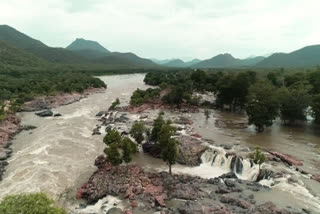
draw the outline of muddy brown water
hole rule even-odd
[[[0,183],[0,199],[9,194],[25,192],[34,192],[43,191],[55,198],[68,187],[78,186],[86,181],[95,169],[93,165],[95,158],[102,153],[104,146],[102,142],[103,135],[99,136],[92,136],[92,131],[99,122],[95,116],[97,112],[107,109],[118,96],[122,105],[127,105],[133,91],[137,88],[144,89],[149,88],[143,82],[144,74],[135,74],[133,75],[105,76],[100,78],[107,83],[108,88],[105,92],[91,95],[79,102],[53,109],[53,113],[61,113],[63,117],[53,118],[40,118],[31,113],[25,112],[20,114],[23,125],[33,125],[38,127],[37,129],[23,132],[17,136],[13,143],[13,153],[3,179]],[[222,144],[234,145],[238,144],[251,147],[257,146],[282,152],[289,154],[303,161],[303,169],[311,173],[320,174],[320,138],[319,129],[314,128],[309,122],[306,126],[293,127],[285,127],[278,121],[263,133],[257,134],[252,126],[245,129],[221,129],[214,126],[215,118],[222,118],[236,120],[245,120],[244,116],[215,111],[207,122],[203,113],[187,114],[194,122],[195,131],[205,138],[213,139],[217,145]],[[136,163],[150,169],[166,169],[166,165],[159,160],[140,154],[135,159]],[[280,188],[273,191],[274,198],[284,205],[290,204],[294,198],[300,196],[289,195]],[[301,178],[310,192],[320,198],[320,184],[307,178]],[[263,193],[255,195],[259,201],[267,201],[269,196]],[[176,166],[180,173],[189,173],[193,169]]]

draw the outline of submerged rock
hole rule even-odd
[[[56,114],[54,114],[54,117],[61,117],[63,115],[59,113]]]
[[[53,116],[53,112],[49,109],[47,110],[45,110],[34,114],[40,117],[49,117]]]
[[[26,131],[32,130],[38,128],[36,126],[30,125],[25,125],[21,128]]]
[[[294,165],[297,166],[301,166],[303,165],[301,161],[299,160],[298,160],[292,156],[287,154],[282,153],[273,151],[269,151],[270,154],[276,157],[281,159],[281,161],[282,161],[290,165],[290,166]]]

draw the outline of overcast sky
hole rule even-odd
[[[111,51],[133,52],[143,57],[163,59],[168,58],[181,58],[185,59],[194,58],[206,59],[221,53],[230,53],[237,58],[243,58],[253,55],[263,55],[275,52],[289,52],[308,45],[320,44],[320,0],[0,0],[0,24],[7,24],[45,43],[50,46],[65,47],[78,37],[97,41]]]

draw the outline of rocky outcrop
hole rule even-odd
[[[180,136],[178,139],[179,143],[178,148],[178,152],[177,161],[178,163],[190,166],[197,166],[201,164],[201,157],[204,152],[208,149],[208,147],[203,145],[201,141],[195,138],[193,138],[189,136]]]
[[[179,141],[178,147],[178,151],[177,162],[184,165],[193,166],[199,166],[201,163],[201,157],[204,152],[208,149],[208,147],[203,145],[201,141],[197,139],[190,136],[180,136],[176,139]],[[161,151],[160,147],[156,144],[152,143],[146,143],[142,145],[142,147],[144,152],[147,153],[156,158],[160,158],[161,156]]]
[[[81,93],[76,93],[76,92],[68,94],[60,94],[53,96],[46,96],[38,97],[30,101],[23,104],[21,108],[21,111],[40,111],[46,109],[50,109],[55,108],[59,106],[71,104],[80,100],[88,95],[92,93],[102,92],[106,89],[104,88],[90,88]]]
[[[34,114],[40,117],[52,117],[53,116],[53,112],[49,109],[47,110],[45,110]]]
[[[226,119],[216,119],[215,124],[216,127],[221,128],[239,129],[244,129],[248,127],[248,125],[247,121],[228,120]]]
[[[273,151],[268,151],[269,153],[277,158],[279,158],[281,161],[286,163],[291,166],[293,165],[297,166],[301,166],[304,164],[299,160],[298,160],[292,156],[287,154],[282,153]]]
[[[12,115],[8,115],[4,120],[0,122],[0,180],[2,180],[2,176],[8,163],[7,164],[6,159],[10,157],[12,150],[8,147],[11,145],[10,141],[11,141],[14,135],[21,131],[23,127],[20,124],[20,119],[16,116]]]
[[[316,181],[320,182],[320,174],[318,175],[312,175],[311,179],[315,180]]]
[[[256,207],[254,212],[252,213],[257,214],[290,214],[293,213],[286,210],[277,208],[276,205],[271,202],[267,202],[265,203],[260,205]]]
[[[155,173],[147,172],[136,166],[113,166],[108,163],[102,154],[96,159],[95,164],[99,169],[90,177],[89,181],[78,190],[77,197],[85,199],[89,202],[94,202],[108,195],[120,197],[120,199],[129,199],[132,208],[139,207],[144,210],[156,210],[162,213],[201,213],[205,214],[210,213],[219,213],[223,214],[236,213],[263,213],[264,209],[270,208],[271,213],[282,213],[282,210],[278,209],[271,203],[257,206],[254,197],[253,192],[268,189],[258,183],[227,178],[223,177],[235,177],[231,175],[207,180],[207,179],[185,175],[176,175],[170,176],[167,172]],[[175,205],[167,202],[173,200],[179,200],[179,203]],[[283,210],[283,214],[291,213]],[[128,209],[125,212],[130,213]]]

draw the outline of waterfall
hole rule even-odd
[[[242,179],[247,180],[255,181],[257,178],[259,173],[259,169],[258,165],[254,164],[251,160],[236,156],[236,155],[231,153],[227,153],[223,148],[217,147],[212,147],[212,148],[205,151],[201,158],[202,160],[202,164],[209,166],[221,168],[225,170],[230,172],[234,172],[237,176],[237,177]]]

